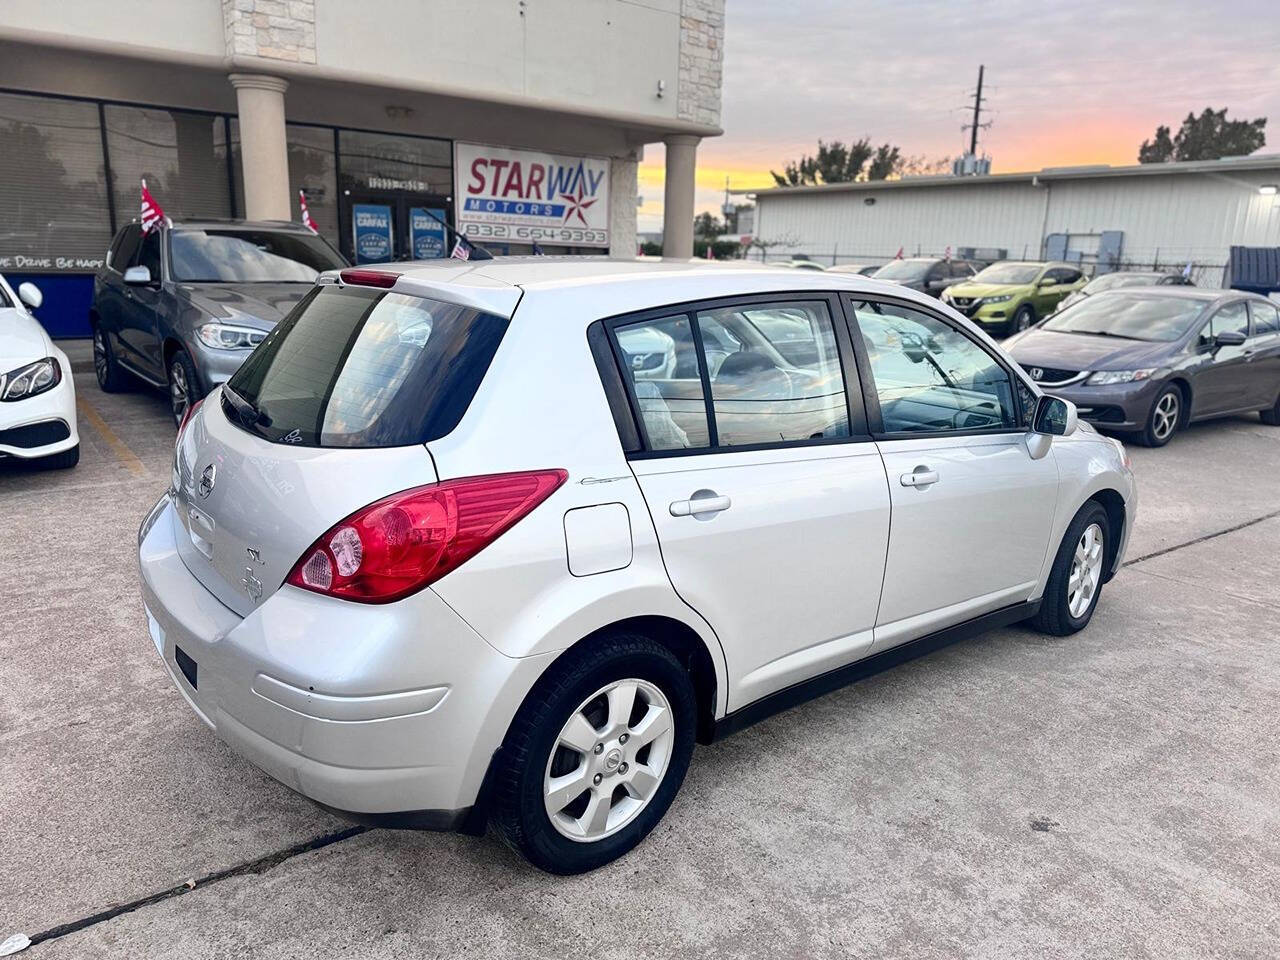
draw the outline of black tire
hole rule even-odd
[[[78,463],[80,454],[79,444],[60,453],[40,458],[37,462],[40,467],[50,469],[67,469],[75,467]]]
[[[1109,547],[1111,534],[1107,511],[1097,501],[1088,501],[1077,513],[1068,527],[1056,554],[1038,613],[1028,622],[1036,629],[1053,636],[1065,636],[1081,630],[1089,623],[1101,594],[1108,560],[1115,552]],[[1086,531],[1095,524],[1100,528],[1102,539],[1100,550],[1101,567],[1097,581],[1087,605],[1078,615],[1073,615],[1070,606],[1071,591],[1069,587],[1077,549]]]
[[[625,854],[643,840],[664,815],[682,784],[693,751],[696,722],[696,694],[688,671],[670,650],[644,635],[618,632],[566,654],[539,680],[515,716],[502,749],[493,788],[493,819],[506,842],[539,869],[564,876],[593,870]],[[670,704],[671,737],[665,770],[645,805],[614,832],[592,841],[572,840],[553,824],[544,800],[544,777],[567,757],[571,764],[562,773],[582,768],[585,777],[593,765],[610,761],[617,750],[592,749],[599,762],[585,752],[576,758],[560,744],[560,732],[579,709],[597,691],[629,678],[655,685]],[[594,787],[586,787],[566,809],[598,792]],[[626,754],[637,765],[651,757],[642,746],[636,755]],[[617,743],[616,735],[589,721],[609,743]],[[619,779],[610,795],[623,788]],[[625,764],[615,772],[626,773]]]
[[[185,349],[177,349],[169,359],[166,367],[168,390],[172,415],[176,426],[180,424],[188,406],[202,397],[199,388],[199,383],[194,365]]]
[[[114,354],[109,338],[94,317],[92,321],[93,355],[95,374],[99,387],[105,392],[112,393],[128,391],[133,385],[133,379],[120,365]]]
[[[1009,331],[1010,335],[1018,333],[1030,328],[1036,321],[1036,316],[1033,308],[1028,304],[1024,304],[1018,308],[1013,317],[1011,322]]]
[[[1161,447],[1168,443],[1182,426],[1185,418],[1183,394],[1177,386],[1170,384],[1160,391],[1153,402],[1143,430],[1135,438],[1141,445],[1154,448]],[[1168,419],[1172,415],[1172,422]]]
[[[1280,426],[1280,395],[1278,395],[1276,400],[1272,407],[1258,411],[1263,424],[1274,426]]]

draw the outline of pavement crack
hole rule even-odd
[[[1228,528],[1206,534],[1188,541],[1163,548],[1124,562],[1124,566],[1132,566],[1167,554],[1184,548],[1193,546],[1221,536],[1229,534],[1269,520],[1280,517],[1280,509],[1267,514],[1245,521]]]
[[[30,946],[34,946],[72,934],[148,906],[178,897],[218,882],[238,876],[263,873],[294,857],[339,843],[367,832],[372,828],[362,825],[355,825],[345,829],[321,835],[252,860],[185,882],[178,886],[109,908],[79,919],[56,926],[30,936]]]

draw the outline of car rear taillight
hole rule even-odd
[[[180,442],[184,429],[204,400],[203,398],[191,403],[189,403],[179,423],[175,440],[175,446]]]
[[[366,603],[382,603],[397,600],[438,580],[482,550],[538,506],[567,479],[567,471],[556,469],[483,476],[453,480],[406,490],[366,506],[327,531],[304,553],[285,580],[291,585],[327,595]]]
[[[339,275],[342,283],[350,285],[356,285],[389,288],[393,287],[400,275],[398,272],[363,269],[349,269],[341,271]]]

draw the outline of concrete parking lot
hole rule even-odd
[[[1090,629],[1060,641],[1015,628],[987,633],[778,716],[697,753],[685,786],[665,820],[637,851],[599,872],[567,880],[535,872],[496,839],[351,828],[268,778],[216,741],[172,688],[147,634],[138,592],[135,552],[138,521],[168,482],[173,431],[160,393],[102,394],[87,367],[77,374],[83,459],[75,470],[50,474],[0,464],[0,938],[22,931],[37,941],[24,957],[598,956],[1273,957],[1280,945],[1280,432],[1251,416],[1193,427],[1163,450],[1132,449],[1142,501],[1126,567],[1106,591]]]

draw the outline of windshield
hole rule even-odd
[[[922,279],[932,264],[933,260],[894,260],[882,267],[873,275],[875,278],[899,281]]]
[[[1028,284],[1033,282],[1043,268],[1038,264],[1002,263],[990,266],[979,273],[973,278],[973,282],[980,283],[1013,285]]]
[[[1119,293],[1111,293],[1104,296],[1091,297],[1068,308],[1044,321],[1039,328],[1050,331],[1111,336],[1143,341],[1170,342],[1178,339],[1189,330],[1204,308],[1204,302],[1195,299]]]
[[[1113,273],[1096,278],[1089,283],[1086,289],[1090,294],[1130,286],[1144,286],[1157,285],[1161,278],[1161,274],[1147,273],[1143,274],[1135,273]]]
[[[347,266],[320,237],[302,233],[229,229],[211,230],[176,230],[171,233],[170,249],[173,279],[180,282],[280,282],[313,283],[320,272]]]
[[[224,404],[231,421],[272,441],[318,447],[382,447],[426,443],[446,435],[457,425],[486,372],[509,321],[459,305],[364,287],[321,286],[304,298],[228,381]]]

